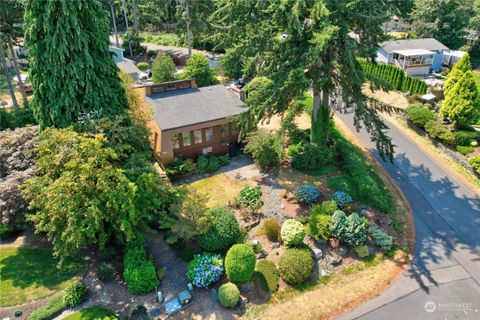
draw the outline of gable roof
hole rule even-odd
[[[450,49],[435,39],[433,38],[425,38],[423,39],[405,39],[388,41],[380,44],[380,47],[387,52],[390,53],[397,50],[422,49],[427,50],[446,50]]]
[[[151,105],[153,110],[153,116],[161,130],[165,130],[177,128],[214,120],[222,119],[228,117],[238,115],[245,111],[244,104],[235,94],[222,85],[215,85],[206,87],[186,89],[155,94],[145,97],[145,101]]]
[[[133,61],[128,59],[123,59],[125,60],[116,63],[118,68],[124,72],[128,74],[140,73],[140,71]]]

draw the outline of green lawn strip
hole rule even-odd
[[[480,71],[474,71],[473,74],[475,81],[477,84],[478,89],[480,90]]]
[[[98,305],[91,307],[82,309],[66,317],[65,320],[114,320],[119,319],[118,316],[111,311],[107,309],[100,305]]]
[[[65,262],[59,270],[57,266],[58,261],[53,257],[51,249],[19,247],[21,248],[6,248],[0,249],[0,272],[1,276],[0,281],[0,306],[3,307],[16,305],[46,297],[64,289],[75,282],[85,267],[85,263],[83,260],[69,261]]]

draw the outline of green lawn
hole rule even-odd
[[[480,90],[480,71],[474,71],[473,73],[475,81],[476,81],[478,89]]]
[[[65,262],[61,269],[57,269],[57,265],[58,261],[52,256],[52,251],[48,249],[38,248],[21,248],[6,248],[0,249],[0,307],[11,306],[31,301],[49,296],[59,291],[64,289],[76,281],[77,278],[85,268],[85,261]]]
[[[76,312],[66,317],[65,320],[95,320],[93,319],[100,320],[116,320],[119,318],[113,312],[104,308],[103,306],[98,305],[92,307],[83,309]]]

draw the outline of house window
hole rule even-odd
[[[183,141],[183,145],[184,147],[192,145],[191,144],[191,139],[190,132],[184,132],[183,134],[182,132]]]
[[[206,139],[207,142],[212,141],[213,141],[213,127],[208,127],[210,128],[205,129],[205,133]]]
[[[171,141],[173,148],[174,149],[178,149],[180,147],[179,144],[179,138],[177,133],[176,135],[175,135],[171,137]]]
[[[238,127],[234,124],[232,122],[231,127],[231,132],[232,136],[234,136],[238,134]]]
[[[224,138],[228,136],[228,125],[226,124],[224,125],[222,125],[221,128],[221,137]]]
[[[194,130],[194,143],[197,144],[201,143],[203,142],[202,135],[202,131],[200,130]]]
[[[202,150],[202,154],[205,155],[211,154],[213,150],[211,146],[209,147],[203,148]]]

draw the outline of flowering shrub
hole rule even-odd
[[[353,201],[352,197],[346,192],[342,191],[336,191],[333,196],[332,199],[332,200],[336,202],[337,206],[341,209],[348,205],[349,204]]]
[[[287,246],[294,246],[302,243],[304,239],[305,235],[305,227],[299,222],[293,219],[291,219],[284,222],[281,228],[281,233],[282,239]]]
[[[194,255],[194,259],[188,264],[187,278],[197,287],[204,288],[208,288],[208,286],[217,281],[218,281],[223,273],[223,261],[221,255],[218,254],[206,253]]]
[[[320,197],[320,193],[319,189],[312,185],[306,184],[297,188],[295,192],[295,196],[296,200],[302,203],[309,204],[316,202],[316,200]]]

